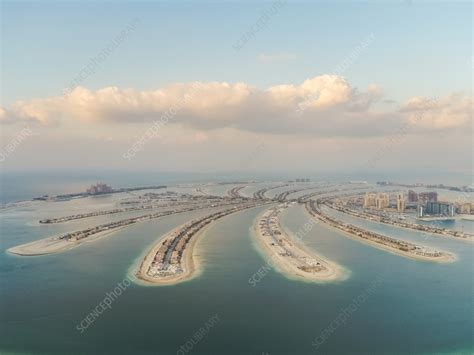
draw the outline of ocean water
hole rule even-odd
[[[325,257],[338,263],[351,273],[347,280],[335,283],[315,284],[290,280],[279,273],[265,267],[266,262],[252,241],[251,227],[262,207],[227,216],[212,225],[201,237],[197,249],[203,270],[200,276],[188,282],[168,287],[148,287],[131,284],[83,334],[76,327],[129,273],[138,259],[158,239],[168,231],[203,211],[175,215],[134,225],[93,243],[89,243],[60,254],[37,257],[17,257],[4,252],[11,246],[38,239],[68,229],[73,225],[42,226],[37,224],[39,217],[67,210],[85,210],[99,204],[103,207],[114,203],[115,196],[102,199],[85,199],[38,206],[34,204],[0,213],[1,239],[0,268],[0,353],[50,354],[181,354],[180,348],[216,314],[219,319],[187,353],[198,354],[470,354],[474,351],[473,331],[473,244],[442,238],[426,238],[420,233],[391,228],[383,225],[365,225],[369,228],[387,228],[386,233],[398,233],[397,237],[418,241],[455,253],[459,259],[454,263],[444,265],[407,259],[359,243],[317,222],[303,237],[303,242]],[[283,213],[283,224],[296,234],[310,219],[302,206],[296,205]],[[90,223],[86,220],[74,222],[74,229]],[[317,348],[312,344],[324,334],[324,342]],[[215,187],[220,194],[222,187]]]

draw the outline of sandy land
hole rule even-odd
[[[151,265],[156,254],[164,241],[173,235],[173,233],[185,227],[191,221],[188,221],[166,234],[166,236],[157,240],[153,246],[148,252],[139,266],[138,270],[135,270],[134,275],[137,280],[145,285],[163,286],[175,284],[191,280],[201,274],[202,270],[201,263],[197,256],[197,248],[196,243],[201,240],[200,236],[204,234],[210,226],[214,224],[213,222],[208,224],[191,237],[185,248],[183,253],[181,266],[183,270],[181,273],[158,278],[150,276],[147,273]],[[224,218],[229,215],[260,206],[255,206],[236,211],[235,211],[218,219]]]
[[[108,236],[122,229],[141,223],[155,219],[165,217],[170,215],[157,216],[159,217],[150,218],[140,221],[110,229],[100,232],[79,240],[65,240],[59,239],[59,235],[45,238],[17,246],[11,248],[7,250],[10,253],[23,256],[37,256],[58,253],[71,249],[85,243],[95,241],[106,236]],[[179,213],[188,212],[188,210],[174,212]]]
[[[377,223],[381,225],[389,225],[389,226],[401,229],[409,230],[422,233],[431,235],[437,237],[442,237],[465,242],[474,243],[474,239],[471,234],[465,233],[466,237],[457,237],[450,234],[438,233],[429,231],[421,230],[414,228],[407,227],[396,224],[388,223],[380,221],[374,220],[361,216],[357,216],[353,214],[337,210],[330,206],[324,205],[326,207],[333,210],[341,213],[345,213],[348,215],[359,219],[368,221],[373,223]],[[458,216],[454,219],[463,219],[462,217]]]
[[[51,254],[61,252],[70,249],[74,247],[74,243],[68,241],[57,239],[53,237],[49,237],[44,239],[24,244],[10,248],[7,250],[9,253],[23,256],[35,256]]]
[[[106,230],[80,240],[61,240],[58,236],[50,237],[31,242],[10,248],[6,251],[12,254],[23,256],[36,256],[45,255],[63,252],[71,249],[85,243],[94,241],[114,233],[129,226],[127,225],[111,230]]]
[[[171,285],[190,280],[199,275],[202,271],[201,264],[195,254],[195,246],[200,236],[209,228],[210,224],[207,225],[193,236],[188,243],[183,253],[181,265],[183,269],[181,273],[158,278],[147,275],[147,272],[155,256],[162,244],[162,242],[173,235],[173,233],[186,226],[190,222],[187,222],[167,233],[165,237],[158,240],[148,252],[135,273],[136,278],[148,285],[163,285],[161,286]]]
[[[119,231],[137,224],[152,220],[154,219],[146,219],[146,220],[121,226],[100,232],[79,240],[65,240],[59,239],[59,236],[54,236],[45,238],[17,246],[11,248],[7,250],[10,253],[23,256],[37,256],[58,253],[66,251],[86,243],[94,241],[110,235]],[[167,216],[156,217],[155,219],[160,218]],[[182,213],[179,211],[175,213]]]
[[[419,255],[412,253],[403,251],[399,249],[386,245],[379,243],[363,238],[361,238],[349,232],[345,231],[326,223],[322,221],[325,227],[339,232],[345,236],[357,241],[396,255],[420,261],[425,261],[443,263],[447,263],[454,262],[456,259],[455,255],[436,249],[444,254],[443,256],[434,258],[435,257],[430,257]],[[317,217],[312,216],[305,208],[306,213],[313,218],[315,218],[320,221]],[[416,245],[421,247],[421,245],[417,244]],[[409,242],[413,244],[415,243]]]
[[[269,265],[273,267],[285,276],[291,279],[295,280],[311,282],[331,282],[345,280],[348,276],[348,272],[339,265],[326,259],[297,242],[292,238],[286,235],[281,235],[292,243],[291,252],[300,257],[316,260],[327,269],[319,272],[306,272],[298,268],[298,261],[291,257],[279,255],[276,247],[269,244],[274,241],[271,236],[263,236],[260,232],[259,223],[264,213],[269,210],[266,210],[257,217],[253,228],[254,238],[257,242],[259,249],[263,254]],[[283,233],[283,228],[280,227]]]

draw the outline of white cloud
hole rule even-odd
[[[442,129],[460,127],[469,125],[472,119],[473,99],[460,94],[452,94],[441,98],[433,99],[422,97],[414,97],[408,100],[403,106],[401,110],[407,116],[410,121],[416,121],[419,126],[425,129],[435,128]]]
[[[472,98],[460,94],[439,98],[434,105],[429,105],[428,99],[417,97],[410,99],[400,110],[379,112],[372,105],[382,97],[380,88],[373,84],[364,90],[353,87],[343,77],[334,75],[323,75],[309,79],[298,85],[286,84],[273,86],[265,90],[261,90],[244,83],[231,84],[224,82],[194,83],[179,83],[158,90],[144,91],[107,87],[93,92],[80,86],[65,96],[17,102],[7,109],[0,109],[0,122],[36,121],[42,124],[88,124],[103,123],[110,129],[124,124],[150,122],[158,119],[168,112],[174,112],[167,121],[169,126],[175,125],[200,130],[197,140],[204,141],[204,131],[222,128],[230,128],[253,132],[334,137],[382,136],[392,134],[401,126],[418,114],[417,129],[430,130],[463,127],[469,124],[472,110]]]

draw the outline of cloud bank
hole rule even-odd
[[[210,82],[180,83],[156,90],[144,91],[107,87],[94,92],[79,86],[67,95],[55,97],[16,102],[7,108],[0,108],[0,121],[4,124],[19,122],[35,122],[46,126],[73,123],[92,125],[96,123],[119,124],[155,122],[166,114],[173,113],[167,120],[167,124],[195,128],[201,131],[228,128],[259,133],[306,135],[330,137],[354,137],[381,136],[391,134],[404,124],[416,120],[414,131],[424,132],[432,130],[464,128],[470,125],[473,99],[460,93],[436,99],[415,96],[391,111],[377,110],[377,102],[382,99],[382,90],[374,84],[362,90],[350,85],[345,78],[335,75],[322,75],[307,80],[299,85],[285,84],[270,87],[264,90],[242,83]]]

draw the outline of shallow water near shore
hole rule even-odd
[[[133,225],[110,236],[59,254],[39,257],[20,257],[7,254],[5,250],[10,246],[44,237],[53,232],[71,229],[68,225],[36,226],[35,207],[28,207],[19,212],[13,211],[1,216],[2,240],[0,259],[0,277],[2,281],[0,304],[0,352],[53,354],[57,353],[118,354],[142,353],[173,354],[217,313],[219,320],[192,349],[192,354],[315,354],[317,349],[311,344],[346,310],[354,308],[354,302],[362,295],[366,297],[329,336],[318,349],[319,353],[344,354],[362,353],[395,354],[405,353],[416,354],[448,353],[469,354],[474,350],[472,335],[473,321],[472,284],[473,246],[469,243],[438,237],[425,238],[423,234],[368,223],[364,226],[379,230],[384,228],[398,237],[425,244],[455,253],[459,259],[451,264],[441,265],[406,259],[360,243],[317,223],[302,237],[302,242],[328,259],[338,263],[350,272],[350,278],[340,282],[320,284],[293,281],[270,268],[255,286],[248,280],[267,262],[254,247],[249,229],[258,214],[268,207],[256,208],[225,217],[210,226],[196,246],[203,273],[191,280],[171,287],[143,287],[132,283],[82,334],[76,327],[126,277],[136,261],[164,234],[195,216],[198,212],[180,214]],[[282,224],[295,234],[310,218],[302,206],[295,206],[282,214]],[[87,221],[77,221],[74,226],[88,225]]]
[[[286,219],[284,216],[291,208],[291,207],[281,212],[280,220],[281,226],[285,233],[289,234],[289,239],[297,243],[298,247],[302,249],[309,254],[325,260],[332,265],[335,269],[336,276],[325,279],[307,279],[293,274],[293,271],[288,271],[287,267],[281,266],[278,262],[273,259],[274,255],[269,253],[261,243],[256,240],[260,237],[256,229],[256,225],[262,214],[258,215],[254,220],[252,225],[248,230],[252,240],[252,244],[254,248],[264,260],[262,267],[255,273],[249,281],[252,285],[265,277],[269,269],[276,271],[289,280],[295,282],[300,282],[314,284],[322,284],[342,282],[346,280],[350,275],[350,271],[338,264],[333,262],[317,251],[317,249],[308,247],[307,245],[299,240],[295,240],[295,232],[288,228],[284,223]],[[304,225],[305,222],[302,222],[300,228]],[[300,221],[298,221],[299,226]]]

